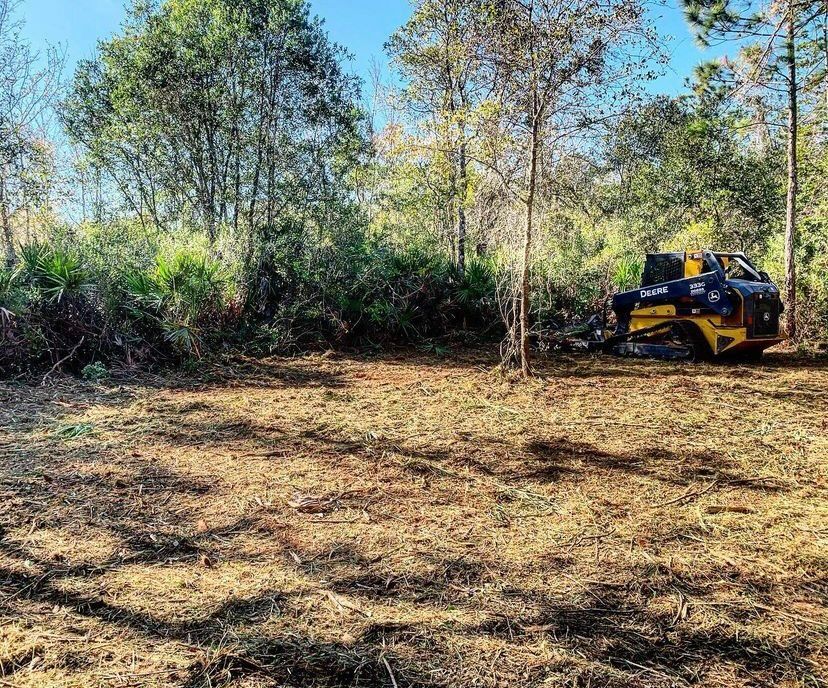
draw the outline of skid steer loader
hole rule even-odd
[[[714,357],[737,357],[750,360],[759,360],[764,350],[784,340],[780,332],[780,318],[783,308],[778,289],[766,273],[758,270],[743,253],[724,253],[701,250],[647,255],[640,288],[616,294],[606,304],[603,313],[590,319],[587,337],[569,337],[567,344],[572,347],[621,355],[675,359],[702,360]],[[608,324],[609,307],[616,318],[614,330]]]

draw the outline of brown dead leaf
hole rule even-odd
[[[202,533],[206,533],[209,529],[208,525],[204,519],[200,519],[197,524],[197,532]]]

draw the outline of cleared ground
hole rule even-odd
[[[203,380],[144,378],[95,384],[64,379],[44,386],[0,385],[0,685],[5,686],[535,686],[822,686],[828,679],[828,363],[774,355],[761,367],[694,365],[568,357],[542,363],[537,380],[520,384],[500,376],[489,357],[437,358],[407,354],[373,359],[324,356],[214,367]]]

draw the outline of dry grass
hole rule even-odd
[[[498,376],[490,358],[441,359],[404,355],[373,360],[321,356],[219,367],[199,382],[148,377],[102,385],[65,380],[48,387],[0,385],[0,686],[532,686],[826,686],[828,523],[828,365],[773,355],[762,368],[711,366],[564,357],[542,364],[538,380],[519,384]]]

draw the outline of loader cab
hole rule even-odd
[[[725,276],[728,281],[733,280],[766,284],[771,284],[771,281],[767,273],[761,271],[742,253],[716,253],[715,256],[723,268]]]
[[[724,280],[725,276],[725,268],[717,254],[709,251],[688,251],[686,252],[676,252],[647,254],[642,277],[642,287],[648,287],[654,285],[696,276],[716,271]]]
[[[773,285],[769,276],[760,270],[742,253],[718,253],[710,251],[688,251],[651,254],[647,255],[642,277],[642,288],[671,281],[683,279],[713,272],[718,273],[725,281],[748,282]]]

